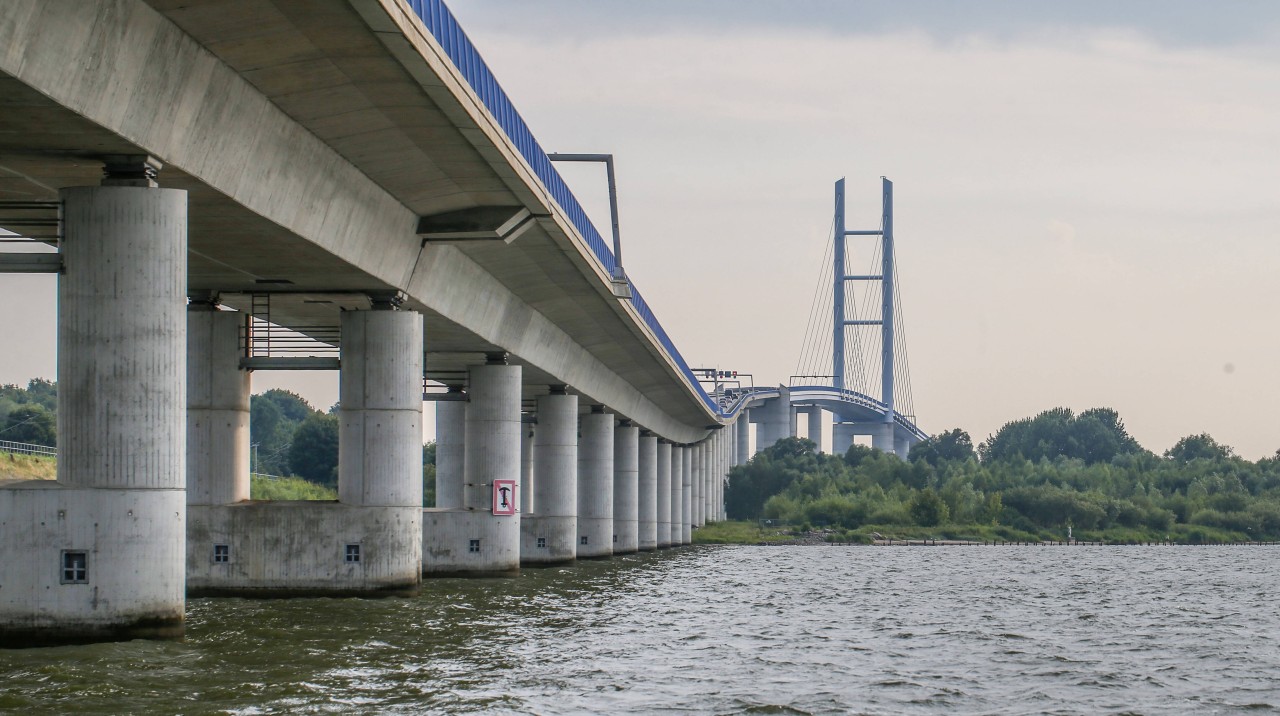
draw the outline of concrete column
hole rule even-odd
[[[824,452],[823,445],[823,436],[822,432],[823,422],[822,418],[823,414],[823,410],[816,406],[808,408],[807,420],[808,439],[815,443],[817,453]]]
[[[681,447],[681,539],[680,543],[686,545],[691,544],[692,531],[693,497],[693,468],[695,447],[691,446]]]
[[[655,551],[658,546],[657,514],[658,510],[658,462],[658,438],[651,435],[640,436],[638,465],[639,469],[638,536],[638,548],[643,551]]]
[[[614,479],[613,502],[613,554],[626,554],[638,551],[639,456],[639,428],[628,423],[615,428],[613,475]]]
[[[449,400],[436,402],[436,500],[435,507],[441,509],[462,509],[463,503],[464,461],[466,402]]]
[[[250,441],[249,437],[250,375],[239,367],[240,354],[239,335],[244,313],[218,311],[212,302],[194,301],[187,308],[187,452],[187,504],[221,505],[250,499]]]
[[[684,504],[683,496],[684,492],[683,481],[684,447],[672,445],[671,451],[670,484],[671,489],[670,506],[670,534],[669,539],[671,546],[678,546],[683,544]]]
[[[744,410],[740,414],[736,424],[736,433],[737,465],[744,465],[749,461],[752,455],[751,451],[750,438],[751,428],[750,411]]]
[[[573,561],[578,553],[578,397],[553,388],[553,393],[537,398],[537,425],[533,446],[534,466],[533,503],[537,511],[522,515],[521,522],[522,539],[521,560],[523,564],[551,564]]]
[[[705,465],[704,460],[705,452],[704,447],[705,443],[700,442],[690,447],[691,458],[690,475],[691,484],[690,499],[690,528],[702,527],[703,522],[703,494]]]
[[[670,442],[663,440],[659,440],[656,446],[656,497],[655,533],[656,545],[659,549],[670,547],[672,543],[671,536],[671,518],[672,492],[671,487],[672,465],[672,446]]]
[[[895,438],[894,427],[893,423],[878,423],[872,433],[872,438],[873,448],[880,451],[890,453],[894,453],[894,442]]]
[[[534,465],[536,424],[531,420],[522,419],[521,438],[521,469],[520,494],[520,512],[524,515],[529,515],[535,511],[534,502],[535,489],[534,484]]]
[[[610,556],[613,552],[614,462],[614,416],[597,408],[591,413],[581,417],[578,459],[578,534],[577,557],[582,558]]]
[[[894,441],[894,451],[900,459],[907,460],[911,444],[909,437],[905,435],[905,431],[896,431]]]
[[[731,443],[733,435],[731,431],[721,431],[720,436],[721,455],[720,464],[720,469],[717,476],[716,485],[716,521],[721,521],[725,520],[724,505],[724,487],[731,463],[732,447]]]
[[[521,367],[506,365],[504,354],[494,354],[486,365],[471,367],[468,372],[468,401],[465,405],[465,440],[463,452],[463,487],[461,508],[425,510],[426,524],[423,531],[423,572],[430,574],[509,574],[518,570],[520,562],[520,514],[494,514],[495,481],[504,480],[515,482],[517,494],[509,499],[519,500],[521,469]]]
[[[0,643],[17,645],[181,634],[184,615],[185,566],[187,361],[186,354],[187,192],[128,185],[63,189],[65,237],[60,247],[65,269],[58,279],[58,480],[0,486],[0,587]],[[11,337],[8,345],[15,349],[22,341]]]
[[[766,401],[763,407],[757,443],[757,452],[773,446],[776,442],[791,436],[791,412],[789,390],[782,386],[780,397]]]
[[[844,456],[853,444],[856,429],[851,423],[833,422],[832,454],[839,456]]]
[[[799,407],[792,406],[790,409],[789,428],[787,437],[794,437],[798,436],[798,427]]]
[[[394,548],[412,553],[414,569],[420,564],[422,489],[422,426],[423,324],[421,315],[411,311],[346,311],[341,314],[342,356],[340,374],[339,501],[346,505],[412,507],[408,514],[413,523],[411,544],[394,543]]]

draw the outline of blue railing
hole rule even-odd
[[[578,231],[582,235],[608,275],[613,275],[616,263],[612,252],[542,148],[484,61],[443,0],[406,0],[431,33],[516,148]],[[688,365],[654,315],[633,282],[633,306],[707,406],[721,416],[725,415],[698,382]]]

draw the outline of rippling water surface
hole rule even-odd
[[[954,714],[959,713],[1222,713],[1280,711],[1280,572],[1273,564],[1280,552],[1268,547],[948,547],[944,548],[700,547],[525,572],[516,579],[432,580],[416,599],[192,600],[184,642],[143,642],[0,652],[0,710],[36,713],[395,713],[446,712],[617,713],[621,712]]]

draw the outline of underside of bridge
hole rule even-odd
[[[63,187],[97,185],[109,155],[150,155],[163,163],[159,184],[189,192],[189,290],[217,292],[225,306],[249,312],[255,297],[270,294],[270,322],[323,336],[332,334],[342,310],[368,308],[369,293],[400,292],[405,306],[425,316],[427,378],[454,385],[487,353],[505,351],[523,368],[526,396],[544,393],[549,384],[567,384],[582,396],[677,442],[695,442],[717,418],[630,303],[612,297],[608,273],[422,24],[402,0],[102,0],[79,4],[17,0],[0,12],[0,201],[54,201]],[[417,233],[420,219],[477,207],[528,209],[534,220],[514,241],[424,242]]]

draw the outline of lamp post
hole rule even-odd
[[[613,155],[609,154],[587,154],[551,153],[546,156],[552,161],[605,163],[606,167],[610,207],[613,248],[615,263],[611,276],[611,284],[614,297],[621,299],[630,299],[634,296],[623,268],[618,213],[617,197]]]

